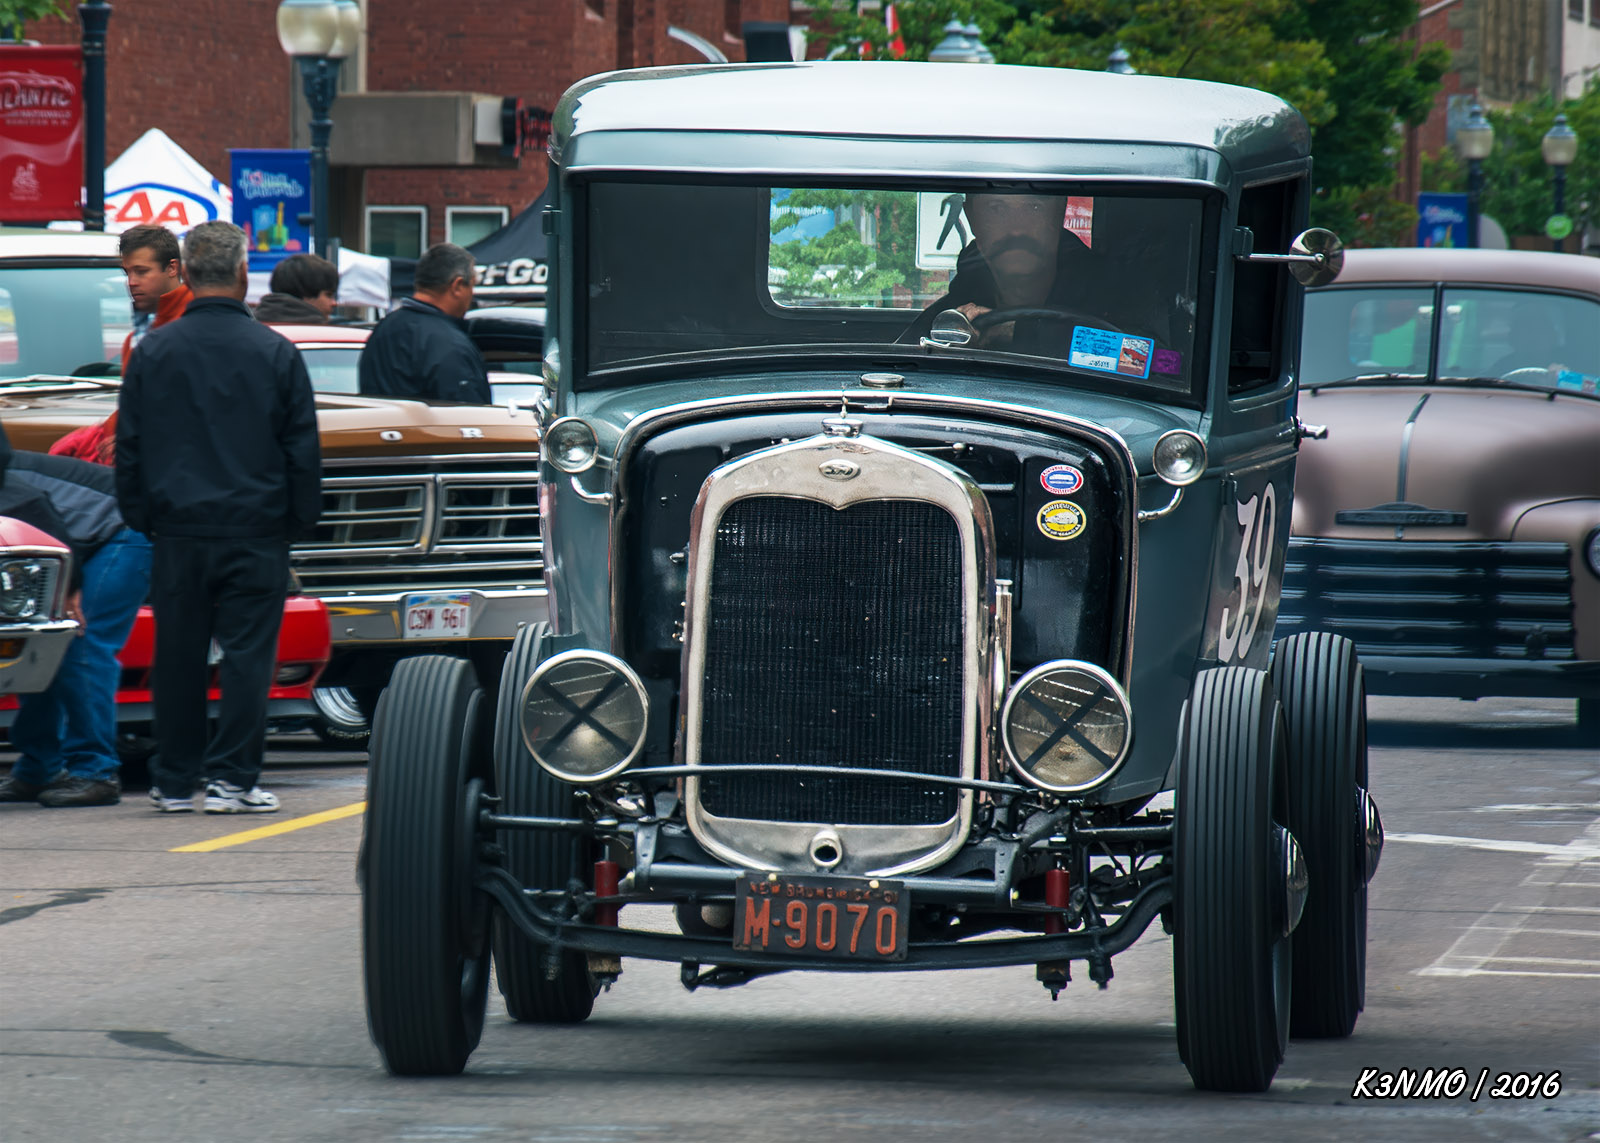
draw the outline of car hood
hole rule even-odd
[[[534,414],[526,409],[512,411],[502,406],[463,405],[394,399],[318,394],[316,403],[323,458],[405,458],[429,455],[467,455],[493,453],[537,453],[539,434]],[[73,429],[104,420],[116,407],[116,387],[103,384],[94,391],[52,392],[38,388],[16,388],[0,394],[0,416],[15,447],[41,452]]]
[[[1328,438],[1303,442],[1297,465],[1293,528],[1295,535],[1356,538],[1397,537],[1395,524],[1340,523],[1338,514],[1404,501],[1443,514],[1459,514],[1448,523],[1406,523],[1399,535],[1412,539],[1509,539],[1519,517],[1531,507],[1557,500],[1600,497],[1600,402],[1587,397],[1514,391],[1417,386],[1401,388],[1328,389],[1302,393],[1298,413],[1304,421],[1328,426]]]

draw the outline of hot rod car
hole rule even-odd
[[[376,710],[362,860],[365,981],[371,1033],[391,1072],[459,1073],[483,1030],[491,954],[509,1015],[530,1024],[582,1021],[629,956],[677,962],[690,990],[791,970],[883,972],[1026,964],[1055,996],[1077,962],[1104,988],[1116,957],[1159,919],[1174,935],[1178,1051],[1199,1088],[1260,1091],[1270,1084],[1291,1036],[1348,1036],[1364,1003],[1367,890],[1383,835],[1368,788],[1362,671],[1348,640],[1310,631],[1272,647],[1301,424],[1294,374],[1303,286],[1333,280],[1343,251],[1328,231],[1301,231],[1309,199],[1309,131],[1292,107],[1254,90],[1157,78],[1028,68],[852,62],[637,70],[592,78],[567,91],[555,116],[540,489],[551,619],[520,630],[498,678],[477,679],[466,661],[422,656],[400,663]],[[634,902],[672,903],[681,934],[627,927]]]

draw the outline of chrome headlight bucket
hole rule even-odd
[[[1153,466],[1156,473],[1162,480],[1170,485],[1181,488],[1193,483],[1203,475],[1207,466],[1207,452],[1203,439],[1189,430],[1177,429],[1163,434],[1157,441],[1153,450]]]
[[[38,616],[48,617],[51,601],[54,561],[29,558],[7,560],[0,568],[0,617],[12,620],[28,619]]]
[[[627,663],[607,653],[582,649],[562,652],[541,663],[521,693],[520,728],[524,742],[538,764],[555,777],[578,785],[603,781],[625,770],[638,758],[644,746],[649,718],[649,698],[641,679]]]
[[[562,417],[552,422],[544,432],[540,448],[553,466],[564,473],[575,475],[591,468],[598,460],[598,441],[594,428],[579,417]]]
[[[1059,794],[1083,794],[1109,781],[1126,758],[1132,741],[1131,703],[1112,674],[1095,664],[1074,660],[1056,660],[1037,665],[1019,679],[1006,698],[1001,717],[1002,741],[1013,769],[1029,784]]]

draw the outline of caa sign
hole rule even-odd
[[[140,225],[152,224],[165,226],[180,234],[203,222],[219,218],[219,207],[215,200],[179,187],[157,183],[144,183],[120,189],[107,195],[107,230],[119,231]],[[227,188],[220,188],[222,194]]]

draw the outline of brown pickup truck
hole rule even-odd
[[[295,549],[294,566],[305,591],[328,604],[334,652],[319,697],[333,721],[348,717],[350,699],[369,712],[396,661],[411,654],[443,652],[471,659],[488,686],[499,679],[499,661],[520,627],[546,617],[537,481],[538,431],[534,414],[524,407],[435,404],[320,392],[317,403],[324,462],[324,510],[314,538]],[[15,447],[42,451],[71,430],[102,420],[115,408],[118,381],[105,373],[128,327],[129,313],[114,236],[0,232],[0,416]],[[366,331],[335,327],[279,327],[300,345],[319,389],[341,387],[340,377],[352,372]]]

